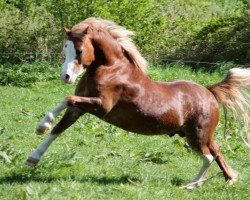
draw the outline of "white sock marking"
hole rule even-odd
[[[66,100],[64,100],[60,102],[51,112],[52,116],[55,118],[66,108],[67,104]]]
[[[39,122],[39,127],[44,127],[46,129],[50,129],[52,126],[51,125],[55,118],[66,108],[67,104],[65,100],[64,100],[60,102],[51,112],[47,113],[43,119]]]
[[[210,154],[206,155],[204,155],[203,162],[203,164],[198,174],[194,180],[185,187],[188,189],[192,189],[202,184],[201,180],[203,179],[207,172],[210,166],[214,159],[214,157]]]
[[[49,134],[48,136],[38,147],[30,156],[30,157],[40,160],[41,158],[41,157],[51,144],[58,136],[58,134]]]

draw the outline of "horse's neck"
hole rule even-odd
[[[121,45],[113,38],[107,33],[103,32],[99,32],[99,33],[98,37],[94,37],[94,42],[96,46],[97,49],[98,47],[101,52],[102,50],[102,53],[104,56],[107,62],[111,64],[115,62],[118,59],[122,59],[124,56]],[[101,55],[100,51],[98,54]]]

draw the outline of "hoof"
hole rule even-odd
[[[186,185],[179,187],[182,189],[187,189],[191,190],[201,186],[203,183],[203,181],[198,181],[200,182],[192,182]]]
[[[189,185],[182,186],[179,188],[184,189],[193,190],[194,189],[201,186],[201,184],[197,185],[199,184],[187,184]]]
[[[47,113],[45,117],[40,121],[36,130],[36,134],[39,135],[43,135],[41,134],[47,133],[45,132],[52,128],[52,122],[54,121],[54,117],[52,113]]]
[[[45,133],[49,130],[50,130],[52,126],[51,125],[51,124],[47,122],[41,125],[39,124],[36,130],[36,134],[39,135],[41,135]]]
[[[38,135],[42,135],[46,133],[50,128],[43,126],[38,126],[36,130],[36,134]]]
[[[26,160],[25,164],[28,166],[33,167],[37,165],[39,161],[40,160],[30,157]]]
[[[233,177],[227,181],[229,185],[233,185],[236,181],[237,183],[238,172],[237,171],[233,171]]]
[[[228,180],[227,182],[230,187],[232,185],[235,184],[236,181],[237,183],[237,179],[230,179],[232,180]]]

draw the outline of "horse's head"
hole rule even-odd
[[[76,78],[84,71],[84,67],[89,65],[93,62],[94,58],[94,49],[89,36],[89,26],[86,26],[81,32],[77,33],[65,28],[64,30],[66,34],[67,39],[64,45],[63,50],[63,51],[65,55],[65,62],[64,62],[61,74],[61,78],[67,83],[71,83],[75,82]]]
[[[75,25],[71,30],[65,29],[67,39],[63,48],[66,57],[63,65],[63,69],[61,75],[62,79],[67,83],[72,83],[76,80],[77,76],[83,72],[84,67],[91,65],[94,61],[98,61],[99,65],[106,64],[111,64],[116,59],[121,59],[120,52],[125,57],[129,57],[129,59],[132,63],[143,71],[146,71],[147,62],[141,55],[134,44],[130,37],[134,32],[127,30],[111,21],[93,17],[91,17]],[[103,64],[103,58],[107,62]]]

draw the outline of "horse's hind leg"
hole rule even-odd
[[[30,166],[35,166],[40,160],[42,156],[51,144],[60,134],[74,123],[80,116],[84,114],[82,111],[77,108],[73,107],[69,107],[65,113],[63,117],[58,124],[54,127],[52,131],[48,136],[38,147],[29,157],[26,161],[26,164]]]
[[[200,170],[196,178],[190,183],[183,187],[184,188],[190,189],[194,189],[194,188],[202,185],[204,181],[203,179],[210,166],[214,159],[216,161],[220,168],[222,170],[226,180],[227,182],[228,180],[229,184],[233,184],[237,179],[237,173],[235,172],[229,167],[224,159],[219,146],[216,142],[211,139],[211,135],[210,137],[201,137],[195,138],[197,139],[192,138],[192,141],[189,141],[190,146],[197,152],[202,154],[203,156],[203,165]],[[203,136],[206,134],[198,134],[198,136]],[[197,142],[200,141],[202,142]]]
[[[188,123],[184,130],[187,141],[190,147],[203,157],[203,164],[199,172],[194,180],[190,183],[183,187],[183,188],[192,189],[194,188],[202,185],[204,181],[204,177],[206,174],[214,159],[214,155],[212,155],[208,146],[211,140],[214,130],[215,132],[216,123],[211,123],[210,119],[205,116],[201,115],[200,115]]]
[[[235,182],[237,181],[238,172],[232,170],[228,165],[225,160],[220,150],[220,146],[214,141],[213,140],[209,146],[211,152],[214,156],[216,161],[223,173],[226,180],[231,185]]]
[[[201,168],[195,179],[190,183],[182,187],[188,189],[193,189],[197,187],[202,185],[204,180],[203,179],[212,163],[214,159],[214,158],[209,152],[208,150],[207,152],[207,147],[203,147],[202,151],[203,163],[202,167]],[[205,151],[203,150],[206,149]]]

